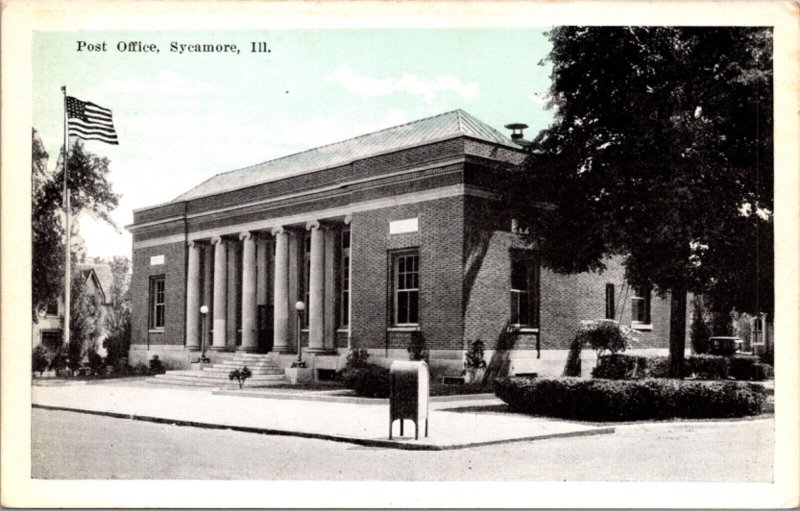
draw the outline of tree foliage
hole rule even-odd
[[[118,360],[127,356],[128,350],[130,344],[131,326],[130,268],[130,260],[124,256],[114,256],[109,263],[113,277],[113,282],[111,292],[111,307],[106,317],[106,330],[108,334],[105,341],[105,346],[108,353],[108,362],[113,365]]]
[[[684,337],[686,291],[717,292],[735,303],[759,295],[762,307],[771,300],[773,181],[772,130],[772,30],[746,27],[705,28],[657,27],[563,27],[552,30],[550,106],[556,109],[554,123],[534,140],[523,172],[515,173],[506,184],[506,200],[540,250],[544,265],[563,274],[603,269],[606,256],[622,255],[628,281],[637,286],[652,286],[659,292],[673,291],[672,352],[676,354]],[[684,307],[674,301],[682,296]],[[552,207],[533,207],[544,202]]]
[[[57,300],[63,292],[64,258],[63,177],[63,157],[59,157],[56,168],[52,173],[47,171],[48,156],[37,132],[33,129],[32,162],[32,299],[33,317],[50,302]],[[109,213],[118,205],[119,196],[113,191],[109,178],[109,160],[86,151],[81,141],[76,141],[71,147],[68,160],[69,174],[69,187],[71,191],[71,214],[75,219],[80,214],[87,214],[115,225]],[[77,235],[77,221],[72,225],[73,233],[71,252],[74,261],[78,260],[82,241]]]

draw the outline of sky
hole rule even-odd
[[[63,98],[60,87],[66,84],[68,95],[112,109],[119,146],[87,140],[87,151],[109,158],[113,189],[123,197],[112,215],[118,228],[88,217],[79,218],[80,232],[86,243],[88,257],[131,255],[131,236],[124,227],[132,223],[132,210],[169,201],[211,176],[366,133],[461,108],[504,133],[503,125],[516,121],[530,125],[525,138],[531,138],[553,120],[543,98],[550,82],[550,66],[540,64],[551,48],[543,29],[412,29],[120,32],[35,32],[33,39],[33,126],[41,133],[53,169],[63,140]],[[205,44],[236,45],[240,53],[212,53],[170,52],[172,43],[179,45]],[[119,51],[118,44],[132,48],[136,42],[156,45],[158,52]],[[251,52],[253,42],[264,42],[269,52]],[[105,42],[105,51],[89,51],[90,44],[99,49]]]

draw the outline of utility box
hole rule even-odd
[[[395,420],[400,420],[400,435],[403,436],[403,424],[406,419],[413,420],[415,425],[415,439],[419,439],[419,424],[424,418],[425,426],[425,436],[428,436],[429,393],[430,379],[428,365],[423,361],[394,361],[390,368],[390,425],[389,438],[392,439],[392,428]]]

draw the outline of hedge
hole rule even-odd
[[[705,380],[725,380],[731,378],[736,380],[761,381],[774,377],[772,367],[761,363],[757,357],[744,356],[728,357],[712,355],[693,355],[685,358],[684,375]],[[621,354],[614,354],[600,357],[598,364],[592,371],[592,377],[597,378],[619,380],[625,380],[647,378],[668,378],[668,358],[659,356],[649,357]]]
[[[344,369],[338,373],[338,377],[346,387],[352,389],[359,396],[366,397],[385,398],[389,397],[390,390],[389,385],[389,369],[380,366],[369,364],[365,364],[357,367],[349,367]]]
[[[703,382],[666,379],[622,380],[585,380],[577,378],[537,379],[514,377],[495,380],[495,394],[508,404],[512,411],[568,419],[600,421],[614,421],[683,418],[724,418],[757,415],[761,413],[766,397],[765,390],[759,386],[742,382]]]

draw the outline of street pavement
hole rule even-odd
[[[177,426],[34,408],[32,412],[32,477],[36,479],[306,480],[379,481],[635,481],[688,482],[767,482],[772,481],[774,429],[773,417],[744,420],[669,422],[617,425],[615,434],[516,442],[453,450],[425,452],[370,447],[313,439]],[[520,496],[520,505],[536,505],[536,492]],[[265,505],[269,505],[269,494],[264,494]]]
[[[33,385],[32,401],[35,406],[53,409],[80,411],[149,421],[215,428],[229,428],[242,431],[290,435],[348,442],[363,445],[407,449],[435,450],[461,448],[497,443],[547,439],[564,436],[607,434],[613,433],[613,427],[507,413],[501,400],[489,395],[442,401],[433,401],[430,406],[429,437],[424,437],[424,424],[420,424],[419,439],[415,439],[413,422],[405,421],[404,436],[400,436],[399,422],[395,422],[393,439],[389,439],[389,406],[385,400],[380,404],[364,404],[349,402],[306,401],[294,399],[282,399],[274,392],[266,397],[245,397],[236,393],[214,394],[209,390],[151,385],[144,386],[135,382],[109,383],[85,385]]]

